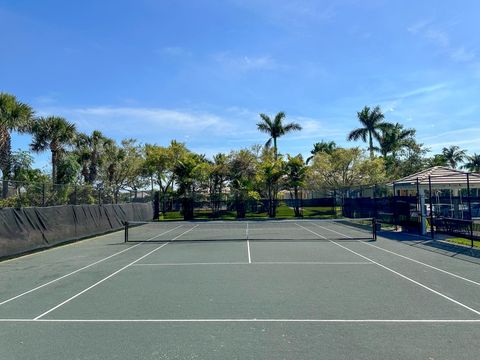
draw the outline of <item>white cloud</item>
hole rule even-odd
[[[269,55],[253,56],[246,56],[248,55],[238,56],[234,55],[227,52],[223,52],[214,55],[213,57],[216,62],[225,68],[232,71],[239,71],[243,72],[263,70],[273,70],[278,69],[282,67],[278,62]]]
[[[156,53],[173,57],[189,57],[193,54],[190,51],[182,47],[178,46],[167,46],[167,47],[160,48],[162,49],[156,51]]]
[[[474,51],[467,49],[462,45],[452,45],[457,42],[452,40],[450,35],[445,31],[433,25],[432,21],[427,20],[423,20],[408,27],[406,30],[415,35],[421,36],[439,48],[450,57],[451,60],[461,63],[470,63],[476,59],[476,55]]]
[[[467,50],[463,47],[461,47],[457,49],[452,51],[451,56],[452,59],[458,62],[469,62],[475,59],[476,58],[476,54],[472,51]]]

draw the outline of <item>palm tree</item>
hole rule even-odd
[[[455,169],[459,163],[463,162],[466,156],[466,150],[462,150],[459,146],[453,145],[449,147],[444,147],[442,151],[442,154],[448,163],[451,168]]]
[[[318,142],[314,144],[314,148],[310,151],[312,155],[313,156],[308,157],[306,161],[307,165],[314,157],[317,153],[324,153],[331,154],[336,148],[336,142],[332,141],[327,142],[322,140],[321,142]]]
[[[84,181],[88,184],[92,184],[96,181],[98,174],[98,169],[101,165],[103,159],[104,149],[106,145],[111,139],[106,138],[100,131],[95,130],[89,135],[81,133],[76,136],[76,152],[82,167],[82,176],[84,177]]]
[[[61,117],[51,116],[39,118],[33,127],[33,139],[31,145],[31,149],[36,152],[42,152],[48,149],[50,149],[52,157],[52,179],[54,185],[57,181],[57,169],[61,156],[65,152],[65,147],[74,143],[76,133],[76,129],[74,124]]]
[[[3,179],[2,197],[6,198],[8,191],[8,181],[11,174],[11,132],[15,131],[21,133],[29,132],[33,121],[34,112],[29,105],[17,101],[15,96],[4,93],[0,93],[0,170],[2,171]]]
[[[379,141],[381,138],[381,131],[385,131],[392,126],[390,123],[384,122],[384,115],[378,105],[373,110],[369,107],[365,106],[361,111],[356,114],[358,118],[363,127],[351,131],[347,138],[349,141],[361,139],[362,141],[367,142],[367,136],[368,138],[368,149],[370,153],[370,158],[374,159],[374,152],[375,148],[373,144],[373,140],[374,138]]]
[[[269,139],[265,145],[269,147],[273,141],[274,152],[275,156],[275,161],[278,157],[277,142],[277,138],[278,138],[290,132],[294,131],[298,131],[302,130],[301,125],[297,123],[291,123],[284,125],[283,122],[286,116],[284,112],[279,112],[274,118],[273,120],[268,116],[262,113],[258,115],[262,118],[261,122],[257,123],[257,129],[270,135]]]
[[[412,148],[415,144],[414,137],[416,133],[416,129],[404,129],[402,124],[397,123],[383,130],[379,140],[380,146],[380,152],[385,159],[390,152],[394,158],[396,158],[397,152],[403,149],[408,148]]]
[[[480,154],[477,154],[475,153],[471,156],[467,156],[467,160],[468,162],[462,167],[465,169],[466,169],[471,172],[475,172],[480,173]]]

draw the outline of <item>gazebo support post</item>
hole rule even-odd
[[[431,177],[430,174],[428,178],[429,180],[429,194],[430,212],[430,222],[431,238],[434,239],[434,220],[433,211],[432,194],[432,190]]]
[[[467,198],[469,214],[470,228],[471,243],[471,247],[475,246],[474,245],[473,234],[473,229],[472,210],[471,205],[470,186],[470,180],[469,173],[467,173]]]

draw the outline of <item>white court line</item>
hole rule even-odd
[[[34,318],[34,320],[38,320],[46,315],[62,306],[86,292],[102,283],[124,270],[145,258],[151,254],[169,244],[168,242],[157,247],[151,251],[130,263],[125,266],[102,279],[78,293],[57,305],[48,310]],[[181,236],[193,230],[197,225],[196,226],[184,232],[171,240],[176,240]]]
[[[364,244],[378,249],[383,251],[405,259],[416,263],[435,270],[449,275],[456,278],[460,279],[473,284],[480,286],[480,283],[470,279],[461,276],[442,269],[436,267],[422,262],[408,257],[389,250],[385,249],[373,244],[363,241],[359,241]],[[319,225],[313,224],[318,227],[338,234],[346,237],[351,238],[350,236],[341,233]]]
[[[321,238],[326,239],[324,240],[328,240],[327,238],[307,228],[303,226],[298,224],[299,223],[295,223],[295,225],[316,235]]]
[[[199,226],[201,224],[198,224],[196,225],[184,232],[174,238],[168,241],[174,241],[181,237],[182,236],[190,232]]]
[[[353,238],[349,236],[336,231],[319,225],[314,223],[311,223],[315,226],[319,228],[324,229],[328,231],[332,232],[345,237],[351,239]]]
[[[375,265],[370,262],[323,262],[306,261],[302,262],[218,262],[182,263],[138,263],[131,266],[190,266],[213,265],[275,265]]]
[[[451,276],[465,281],[476,285],[480,286],[480,283],[475,281],[450,272],[436,267],[422,262],[408,257],[389,250],[380,247],[366,242],[362,242],[363,244],[368,245],[383,251],[397,256],[416,263],[443,273],[447,274]]]
[[[448,296],[425,285],[415,280],[392,269],[365,256],[338,243],[330,240],[330,242],[356,255],[361,257],[366,260],[371,262],[405,279],[433,293],[442,297],[447,300],[456,304],[480,316],[480,312]],[[310,231],[314,234],[316,232]],[[322,235],[316,234],[320,237]]]
[[[248,263],[250,264],[252,263],[251,254],[249,238],[249,224],[247,220],[246,225],[246,239],[247,247]]]
[[[130,250],[142,244],[140,243],[135,245],[106,257],[88,265],[55,279],[29,290],[22,293],[6,300],[0,302],[0,306],[7,303],[40,289],[51,284],[70,276],[95,265],[107,260],[113,257]],[[170,232],[184,225],[180,225],[160,235]]]
[[[273,319],[251,318],[253,319],[242,318],[224,319],[226,318],[214,319],[209,319],[0,319],[0,323],[19,322],[23,322],[30,323],[34,322],[53,323],[261,323],[340,323],[388,323],[393,324],[397,323],[404,324],[459,324],[480,323],[480,319],[290,319]]]

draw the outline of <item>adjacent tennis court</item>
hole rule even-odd
[[[480,324],[480,265],[386,239],[376,231],[371,219],[349,220],[190,222],[130,223],[122,231],[0,263],[0,340],[2,359],[68,358],[83,359],[231,359],[300,359],[478,359],[478,345],[475,340]]]

